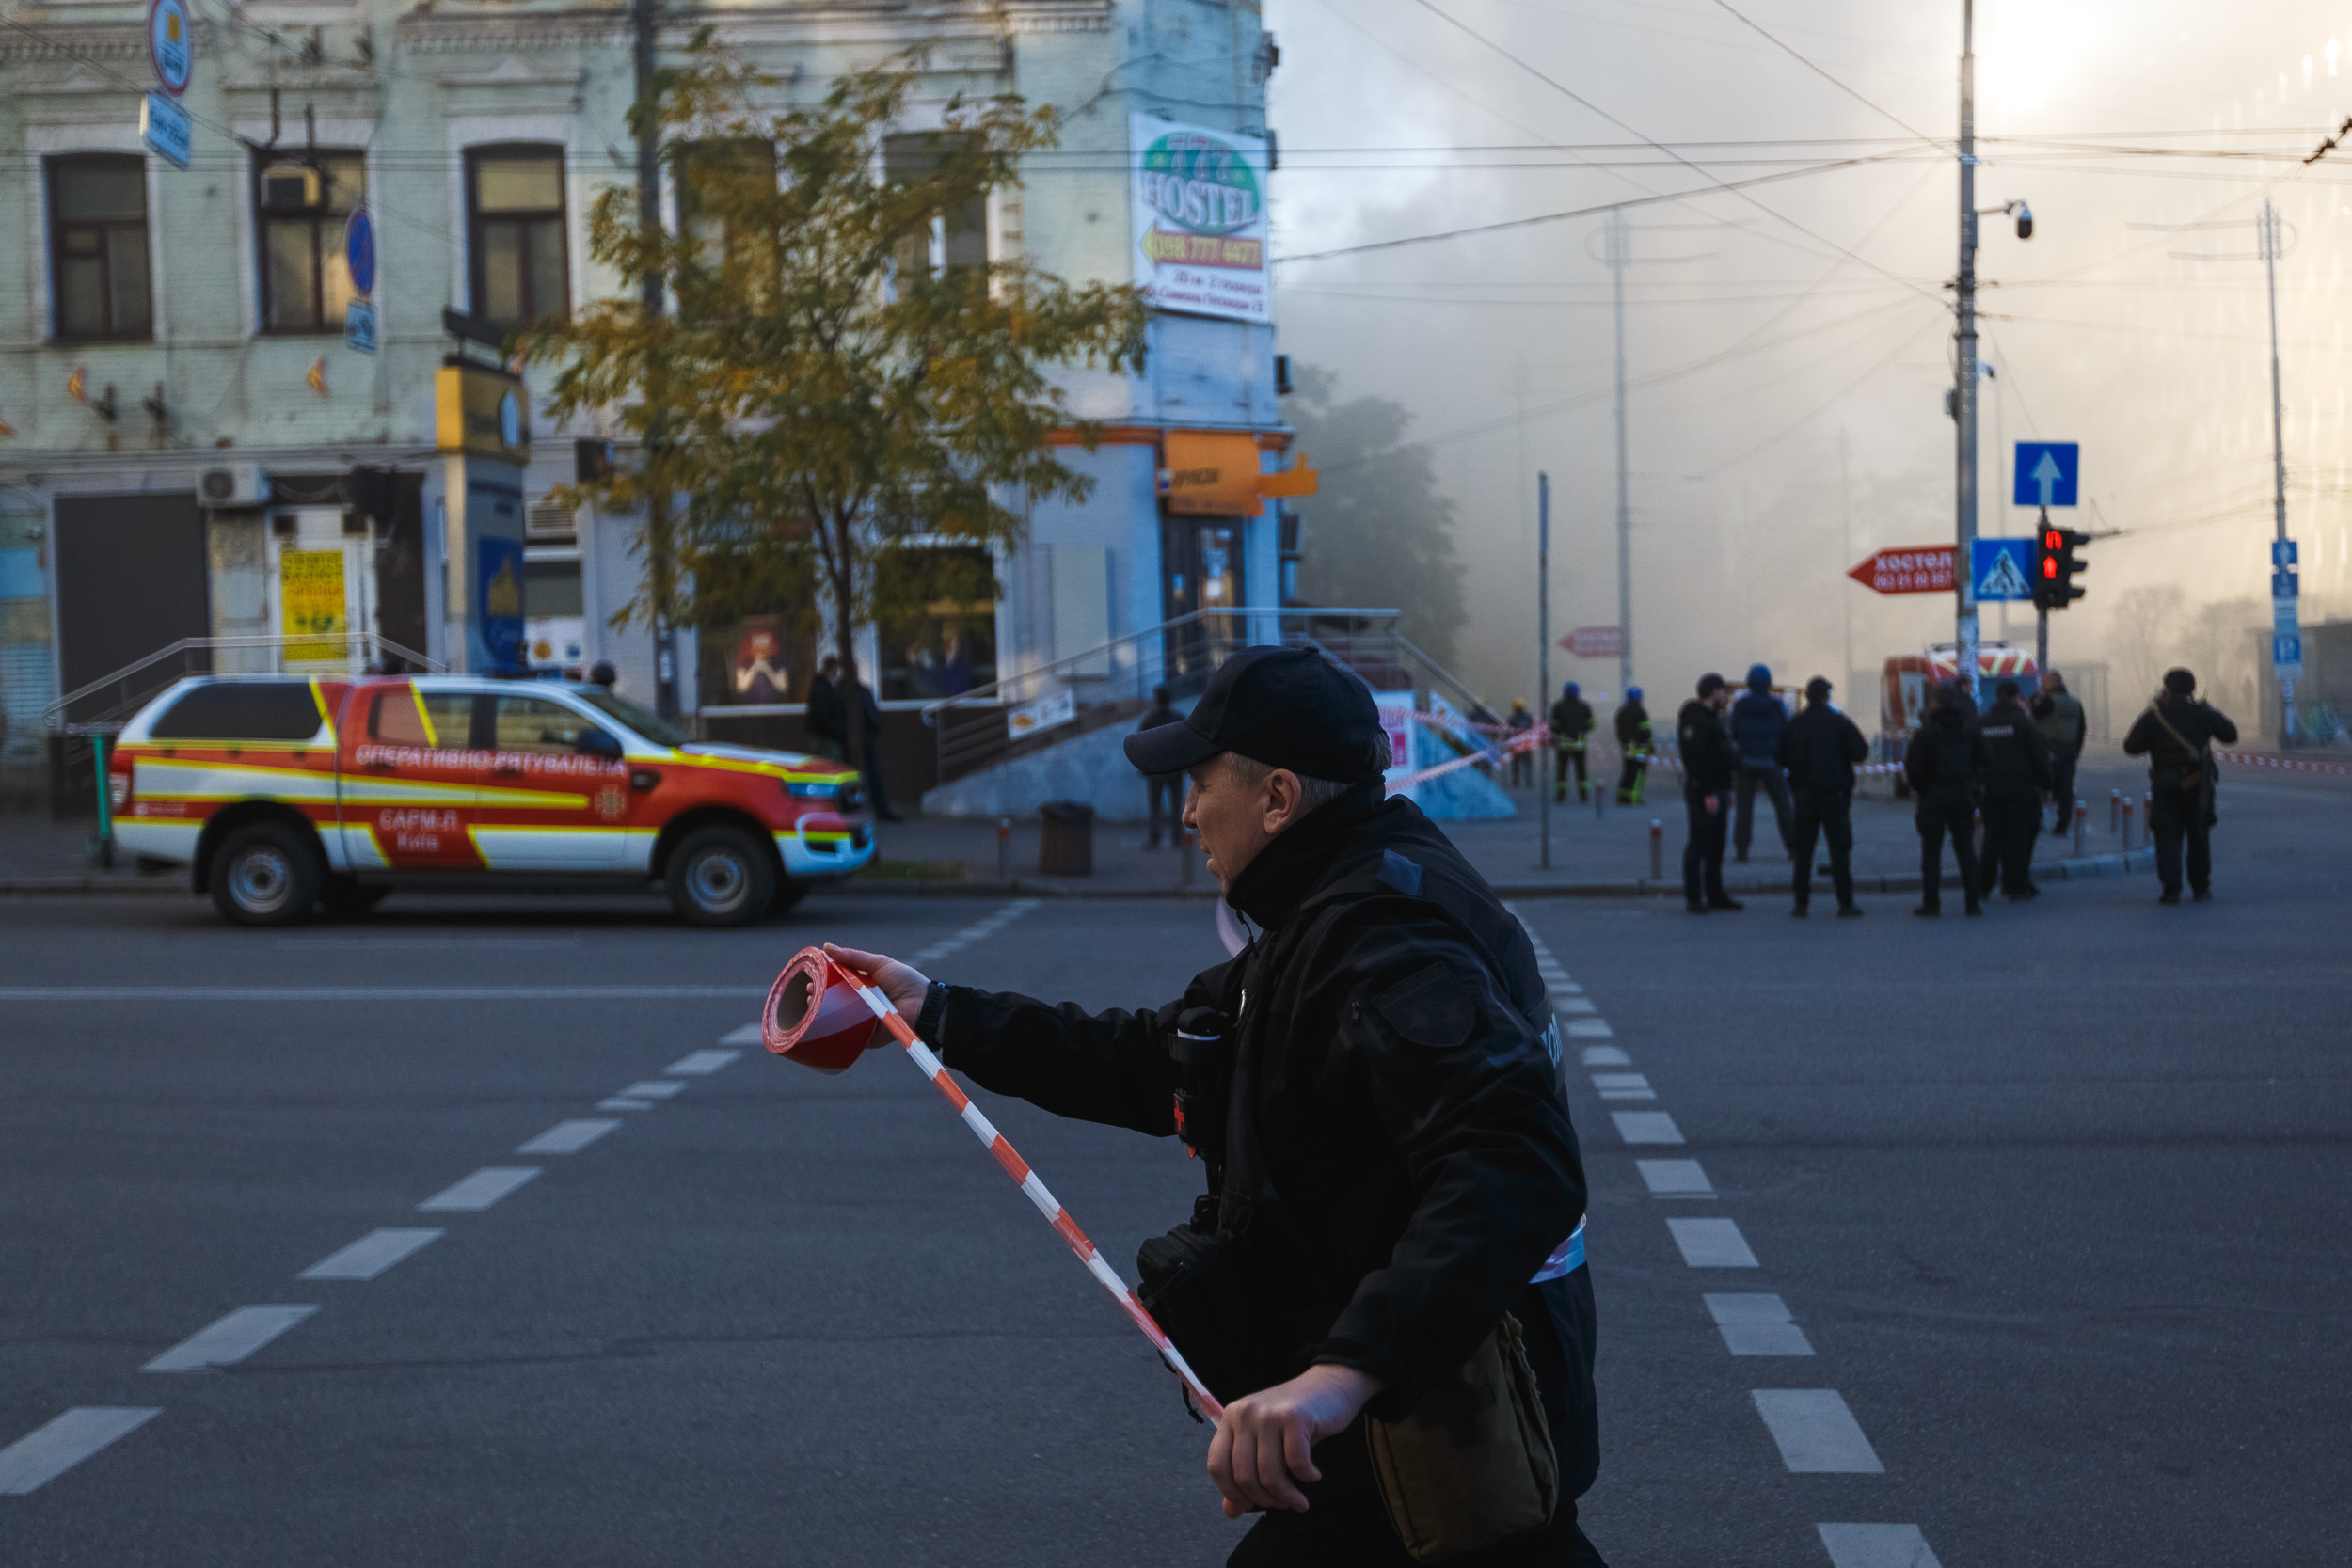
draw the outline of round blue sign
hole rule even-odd
[[[151,0],[148,17],[148,30],[151,59],[159,84],[175,98],[184,92],[192,76],[193,46],[193,24],[186,0]]]
[[[376,268],[375,245],[372,221],[364,206],[354,210],[347,220],[345,239],[346,257],[352,287],[361,295],[372,295]]]

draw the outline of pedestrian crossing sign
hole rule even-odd
[[[2030,554],[2035,541],[2028,538],[1975,539],[1973,565],[1974,596],[1979,602],[2030,601],[2032,597]]]

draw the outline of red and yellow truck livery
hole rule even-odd
[[[312,912],[363,911],[393,889],[516,876],[662,880],[680,917],[703,925],[744,924],[798,900],[815,883],[850,875],[872,859],[875,834],[857,773],[826,759],[703,742],[600,688],[447,675],[306,679],[282,676],[196,676],[167,690],[123,728],[108,762],[118,844],[151,861],[185,863],[226,917],[244,924],[287,924]]]

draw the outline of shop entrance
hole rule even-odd
[[[1245,526],[1243,518],[1170,517],[1163,521],[1164,619],[1174,620],[1200,611],[1238,610],[1246,601],[1243,544]],[[1215,666],[1216,645],[1236,642],[1241,633],[1240,618],[1212,614],[1170,633],[1167,659],[1170,675],[1204,674]]]

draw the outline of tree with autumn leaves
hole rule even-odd
[[[637,438],[641,460],[579,490],[611,510],[648,510],[644,587],[628,612],[709,626],[780,604],[799,605],[808,632],[828,607],[836,654],[850,670],[855,628],[933,597],[993,598],[996,584],[940,579],[970,571],[971,553],[931,549],[943,541],[1000,547],[1022,540],[1025,500],[1082,500],[1092,482],[1057,461],[1048,437],[1067,428],[1090,446],[1093,429],[1071,414],[1053,370],[1079,363],[1132,372],[1143,363],[1147,309],[1138,289],[1101,283],[1072,285],[1018,259],[942,259],[932,234],[948,216],[982,210],[990,192],[1018,184],[1022,156],[1055,144],[1057,114],[1011,96],[949,101],[917,157],[885,168],[880,152],[918,80],[914,58],[839,78],[813,108],[768,108],[783,85],[711,47],[706,36],[637,108],[672,174],[683,220],[675,230],[643,228],[633,189],[611,187],[592,206],[592,256],[631,289],[526,333],[522,352],[555,368],[549,411],[560,420],[597,411]],[[647,275],[659,277],[668,304],[657,313],[643,304]],[[656,497],[687,503],[669,523]]]

